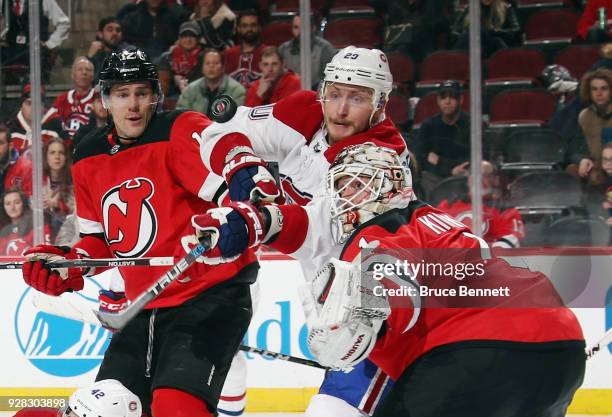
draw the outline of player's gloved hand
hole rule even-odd
[[[232,201],[252,201],[259,200],[267,202],[275,202],[281,205],[285,201],[272,175],[268,169],[265,161],[251,153],[242,152],[238,154],[231,159],[225,166],[222,173],[225,180],[228,185],[230,197]]]
[[[38,245],[27,250],[24,254],[28,262],[25,262],[22,268],[22,274],[26,284],[48,295],[57,296],[67,291],[78,291],[84,288],[83,272],[82,268],[52,268],[48,261],[67,259],[78,259],[83,257],[76,250],[66,246]]]
[[[112,313],[116,313],[122,310],[127,306],[128,300],[124,292],[117,292],[110,290],[100,290],[98,298],[99,304],[99,311],[103,312]]]
[[[208,210],[205,214],[192,216],[192,224],[196,232],[196,236],[199,240],[206,234],[210,235],[211,243],[211,249],[205,252],[203,256],[205,263],[213,265],[232,261],[238,258],[247,248],[257,246],[265,235],[263,216],[255,206],[246,202],[234,202],[226,206]]]

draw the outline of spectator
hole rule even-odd
[[[441,112],[423,121],[414,145],[416,156],[423,175],[423,187],[428,191],[440,180],[449,176],[467,175],[470,153],[469,116],[461,110],[462,97],[460,83],[454,80],[446,80],[440,86],[437,93],[437,104]]]
[[[260,43],[261,26],[257,12],[253,10],[247,10],[239,15],[237,29],[238,36],[240,43],[233,47],[226,49],[224,53],[225,57],[225,69],[226,73],[243,85],[247,89],[256,80],[261,76],[256,65],[260,62],[262,52],[266,45]]]
[[[202,42],[205,47],[218,49],[222,51],[227,48],[233,46],[233,38],[236,27],[236,16],[232,10],[221,0],[198,0],[195,5],[194,12],[189,18],[198,23],[201,32]]]
[[[162,53],[170,48],[176,40],[180,24],[187,19],[187,11],[176,5],[167,5],[161,0],[143,0],[141,3],[137,4],[135,10],[128,13],[121,22],[124,37],[126,41],[140,48],[156,61]]]
[[[98,31],[96,35],[96,39],[91,43],[87,54],[88,59],[94,64],[94,83],[97,83],[99,72],[105,59],[111,52],[119,50],[131,48],[131,45],[123,41],[123,34],[121,26],[118,19],[113,16],[108,16],[100,20],[98,26]]]
[[[73,82],[74,88],[58,96],[54,102],[51,111],[55,111],[62,123],[62,127],[67,135],[68,144],[71,146],[73,136],[80,127],[87,124],[89,120],[89,115],[91,111],[94,98],[94,89],[92,85],[94,74],[94,66],[86,57],[80,56],[75,59],[72,66],[71,77]]]
[[[445,48],[445,41],[448,37],[450,26],[449,16],[453,13],[446,7],[450,2],[443,0],[370,0],[370,3],[386,17],[387,34],[384,45],[385,51],[397,51],[410,55],[415,62],[420,62],[427,55],[440,47]]]
[[[10,123],[12,146],[21,154],[31,147],[32,140],[31,126],[32,116],[31,86],[28,83],[23,89],[19,111],[15,117]],[[65,135],[62,129],[62,124],[60,119],[54,110],[50,110],[43,115],[41,123],[42,127],[41,131],[43,144],[47,142],[52,138],[62,137]]]
[[[191,21],[186,21],[181,24],[179,31],[179,37],[176,45],[162,55],[158,66],[160,83],[165,97],[176,99],[182,93],[189,83],[194,81],[200,77],[201,73],[203,53],[203,49],[199,42],[201,34],[199,25],[195,22]]]
[[[202,68],[203,77],[195,81],[188,85],[181,95],[177,103],[177,109],[189,109],[203,113],[210,117],[212,103],[220,94],[226,94],[232,97],[238,105],[244,104],[245,90],[243,86],[224,73],[224,62],[222,53],[214,49],[207,49],[204,54],[204,60]]]
[[[24,252],[33,245],[33,220],[28,198],[21,190],[13,188],[5,192],[2,197],[2,206],[0,212],[0,216],[5,224],[0,230],[0,254],[6,256],[22,256]],[[44,243],[50,243],[50,235],[48,226],[44,225]]]
[[[2,41],[6,43],[1,49],[3,66],[10,66],[14,65],[29,66],[29,28],[30,24],[28,16],[29,0],[6,0],[8,4],[9,16],[4,20],[9,22],[8,31]],[[70,20],[54,0],[43,0],[39,3],[40,26],[42,82],[48,84],[52,63],[52,51],[56,50],[69,35],[70,29]],[[5,72],[5,83],[21,83],[23,76],[27,71],[17,70],[13,72]],[[50,34],[49,27],[50,23],[56,29]],[[3,8],[0,12],[4,13],[4,3],[0,2]]]
[[[270,46],[264,49],[259,65],[262,75],[262,77],[256,81],[249,87],[245,101],[245,105],[251,107],[274,103],[283,98],[288,96],[293,93],[300,90],[301,86],[300,78],[291,71],[285,70],[282,59],[276,47]]]
[[[520,240],[524,239],[525,234],[521,215],[516,208],[499,209],[501,196],[500,179],[494,167],[489,161],[483,160],[481,166],[482,184],[483,212],[482,235],[486,242],[493,247],[510,248],[520,247]],[[437,208],[450,214],[456,219],[472,229],[472,209],[471,200],[472,196],[471,183],[468,176],[468,184],[470,191],[466,197],[451,203],[447,200],[442,201]]]
[[[30,158],[20,157],[18,152],[13,147],[10,138],[9,130],[4,126],[0,126],[0,195],[10,188],[19,188],[23,189],[29,187],[25,192],[31,195],[31,163]]]
[[[481,0],[481,18],[482,22],[481,33],[482,54],[484,58],[487,58],[497,51],[512,46],[519,46],[521,32],[516,13],[512,5],[502,0]],[[467,7],[464,12],[460,14],[453,24],[452,33],[457,38],[454,49],[469,50],[469,11]]]
[[[85,137],[86,134],[95,129],[106,125],[108,118],[108,111],[104,108],[98,86],[94,90],[94,99],[92,105],[92,109],[89,118],[88,124],[80,127],[73,138],[73,146],[75,149],[81,139]]]
[[[603,143],[612,140],[612,101],[611,97],[612,79],[612,71],[602,68],[586,73],[581,80],[580,93],[581,101],[588,106],[580,112],[578,120],[585,142],[583,153],[584,157],[580,160],[578,168],[578,175],[583,178],[588,178],[590,184],[595,185],[601,181],[601,152]]]
[[[72,186],[70,154],[64,142],[60,139],[53,139],[45,145],[43,152],[43,207],[50,221],[52,235],[54,236],[59,229],[66,217],[74,211],[74,199]]]
[[[310,61],[311,63],[311,69],[312,89],[317,90],[319,81],[323,78],[323,74],[326,64],[330,61],[337,51],[329,42],[318,35],[316,30],[317,24],[313,16],[311,19],[312,28]],[[285,42],[279,46],[278,51],[284,63],[286,68],[299,75],[300,71],[300,33],[301,19],[299,15],[295,15],[292,20],[292,39]]]
[[[579,20],[577,26],[577,36],[588,43],[599,43],[606,42],[610,39],[608,19],[612,18],[612,0],[588,0],[582,15]],[[603,7],[606,11],[606,18],[602,28],[599,18],[599,9]]]

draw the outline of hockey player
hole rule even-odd
[[[90,415],[94,415],[100,417],[141,417],[142,413],[142,407],[139,398],[124,386],[117,380],[108,379],[96,382],[88,386],[76,390],[70,397],[66,405],[58,410],[53,408],[28,408],[20,410],[14,417],[86,417]]]
[[[53,295],[83,289],[83,276],[100,272],[75,268],[54,270],[45,262],[50,258],[165,256],[179,248],[177,255],[184,256],[194,233],[189,221],[193,212],[217,206],[212,201],[223,194],[223,179],[210,174],[202,164],[195,138],[212,122],[200,113],[179,111],[155,113],[161,107],[162,97],[156,68],[141,50],[132,49],[111,53],[106,59],[100,75],[101,93],[113,125],[96,129],[84,138],[75,151],[73,170],[75,197],[81,238],[72,248],[43,245],[33,248],[25,254],[32,260],[23,266],[23,276],[26,283],[38,290]],[[258,267],[253,251],[247,251],[232,262],[216,266],[196,263],[120,331],[113,335],[97,376],[98,380],[112,378],[120,381],[141,399],[145,412],[152,417],[179,416],[211,416],[215,413],[221,390],[232,359],[247,329],[252,314],[249,286],[256,278]],[[144,291],[166,270],[162,267],[121,269],[127,298],[132,300]]]
[[[124,386],[117,380],[108,379],[99,381],[86,387],[78,389],[71,395],[66,405],[59,410],[52,408],[29,408],[20,410],[14,417],[86,417],[90,416],[105,417],[141,417],[142,413],[142,407],[139,398]]]
[[[310,327],[309,348],[322,364],[342,369],[353,366],[368,357],[396,381],[390,392],[374,413],[374,417],[420,416],[512,417],[520,415],[563,416],[575,392],[582,382],[585,368],[584,340],[579,323],[571,311],[564,306],[545,275],[507,265],[505,261],[491,257],[487,244],[463,225],[438,210],[415,199],[412,193],[410,174],[393,150],[368,144],[350,147],[339,153],[328,174],[329,198],[322,200],[332,214],[333,240],[344,245],[339,258],[310,284],[305,305]],[[385,257],[365,257],[364,247],[376,255],[404,253],[410,261],[439,247],[438,255],[448,260],[465,255],[464,261],[480,262],[485,273],[479,284],[471,281],[475,288],[483,283],[505,284],[513,290],[507,298],[499,301],[468,299],[474,304],[435,304],[443,300],[411,294],[386,298],[386,304],[376,306],[372,300],[376,292],[361,289],[372,288],[361,274],[360,265],[372,265]],[[263,236],[273,236],[267,243],[276,248],[275,243],[291,239],[299,245],[309,244],[310,228],[325,228],[307,207],[266,205],[249,213],[265,225]],[[198,224],[208,223],[211,230],[215,228],[213,220],[221,209],[196,218]],[[455,289],[461,282],[452,276],[441,282]],[[412,276],[417,288],[425,284],[421,276]],[[280,214],[284,217],[281,225],[272,222]],[[220,242],[225,230],[216,233]],[[393,288],[383,278],[384,288]]]
[[[482,235],[484,240],[493,247],[506,248],[515,248],[520,246],[520,241],[524,238],[525,234],[522,218],[519,211],[514,207],[499,209],[501,194],[499,183],[500,179],[493,165],[488,161],[482,161],[481,166],[483,197],[483,212]],[[457,220],[471,228],[472,222],[471,189],[465,199],[459,199],[451,203],[447,200],[442,201],[437,208],[451,215]],[[470,189],[472,183],[468,178],[468,185]]]
[[[251,108],[239,107],[234,117],[226,123],[215,123],[205,131],[202,137],[202,156],[210,170],[224,177],[228,184],[231,199],[235,201],[249,200],[255,190],[271,199],[278,195],[270,186],[268,173],[264,160],[278,162],[281,184],[284,195],[289,202],[305,206],[315,196],[324,193],[326,172],[336,153],[348,145],[369,141],[391,147],[401,154],[406,152],[405,142],[391,120],[385,118],[385,107],[392,88],[392,78],[385,53],[378,50],[350,46],[340,51],[325,68],[325,75],[319,93],[308,91],[298,92],[272,105]],[[362,363],[351,373],[329,372],[318,394],[314,396],[306,412],[307,417],[350,417],[372,412],[388,384],[388,378],[370,363]],[[301,264],[305,277],[311,277],[332,256],[340,254],[340,247],[329,240],[321,239],[318,243],[316,253],[302,255],[285,247]],[[221,250],[210,252],[212,257],[222,258],[223,248],[237,243],[220,241]],[[323,215],[330,216],[326,210]]]

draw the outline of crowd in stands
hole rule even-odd
[[[481,45],[483,68],[483,182],[485,201],[485,234],[490,242],[505,247],[546,244],[547,231],[568,217],[590,221],[592,233],[587,243],[609,245],[612,214],[612,42],[612,0],[481,0]],[[300,89],[300,19],[297,0],[136,0],[127,2],[114,16],[100,16],[94,40],[72,63],[71,89],[57,96],[42,117],[45,179],[44,204],[49,240],[53,240],[74,206],[70,188],[70,157],[72,149],[87,132],[106,123],[107,115],[95,86],[102,62],[111,52],[133,45],[145,50],[158,66],[165,109],[188,109],[210,115],[212,102],[221,94],[230,95],[239,105],[254,106],[272,104]],[[350,44],[379,48],[387,54],[395,82],[386,113],[401,129],[413,156],[413,181],[421,199],[444,208],[463,221],[469,216],[470,130],[469,99],[469,9],[465,0],[311,0],[311,89],[316,91],[325,66],[339,49]],[[31,194],[31,101],[29,84],[25,83],[16,113],[0,115],[0,168],[4,207],[0,225],[0,255],[14,254],[15,245],[5,243],[5,235],[28,241],[31,230],[20,225],[31,218],[28,199]],[[9,0],[12,21],[1,49],[4,84],[21,82],[10,69],[27,67],[27,0]],[[41,0],[41,31],[44,83],[48,82],[53,53],[69,35],[70,21],[54,0]],[[565,192],[563,186],[579,191],[576,200],[530,200],[534,192],[546,195]],[[578,237],[567,244],[582,244]]]

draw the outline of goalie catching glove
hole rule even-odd
[[[267,202],[275,202],[280,204],[284,203],[284,199],[265,161],[253,154],[253,151],[249,147],[239,148],[234,150],[234,156],[229,156],[222,173],[225,180],[228,185],[230,197],[232,201],[254,201],[257,199]]]
[[[361,274],[358,257],[354,264],[332,258],[330,262],[321,269],[313,281],[300,287],[300,293],[309,328],[308,345],[311,352],[322,365],[335,369],[349,370],[367,357],[374,347],[379,330],[391,311],[386,298],[374,295],[372,289],[375,284],[369,274]]]
[[[67,260],[78,259],[85,257],[75,249],[65,246],[39,245],[28,249],[24,254],[27,261],[23,264],[22,271],[23,278],[26,284],[41,292],[53,296],[58,296],[67,291],[78,291],[84,288],[84,282],[83,275],[87,272],[80,268],[52,268],[48,261],[69,259]]]
[[[205,214],[192,216],[192,223],[198,240],[208,234],[211,240],[211,247],[203,256],[204,263],[215,265],[221,263],[230,262],[236,259],[248,248],[256,246],[261,243],[264,235],[264,220],[259,210],[252,204],[245,202],[233,202],[226,206],[208,210]]]

